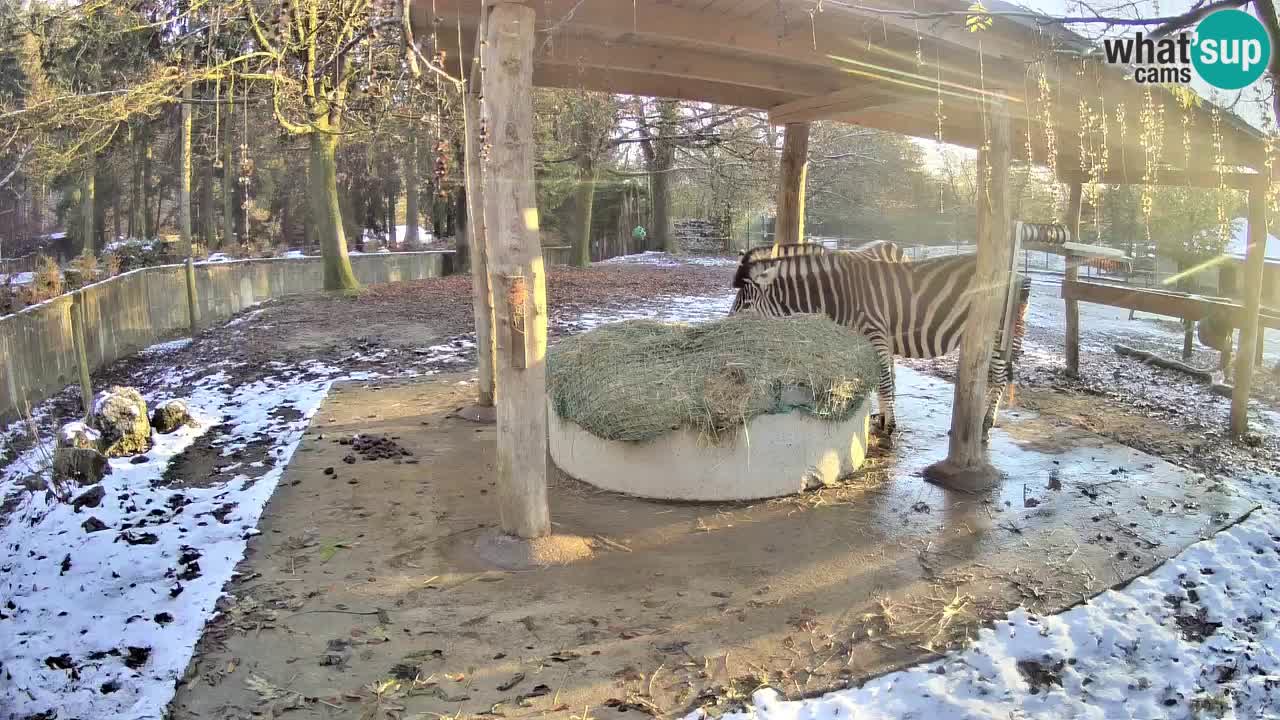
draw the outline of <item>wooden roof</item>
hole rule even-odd
[[[1160,180],[1216,184],[1214,118],[1208,102],[1187,109],[1168,88],[1136,84],[1118,68],[1079,59],[1091,47],[1084,39],[1054,24],[1025,16],[994,16],[989,30],[972,34],[964,26],[968,1],[920,0],[908,5],[882,0],[794,0],[532,0],[538,21],[534,81],[538,85],[676,98],[768,110],[774,122],[838,120],[923,138],[938,136],[940,98],[943,141],[976,149],[984,140],[980,97],[1003,97],[1014,121],[1014,159],[1026,159],[1029,149],[1037,164],[1054,164],[1063,180],[1083,179],[1083,165],[1097,170],[1105,135],[1108,182],[1142,182],[1147,148],[1162,144]],[[470,67],[483,0],[415,0],[413,19],[419,39],[434,33],[449,55],[449,69],[456,68],[459,24],[464,65]],[[1263,136],[1232,114],[1221,110],[1216,117],[1225,165],[1263,169]],[[916,12],[936,14],[925,20],[896,14],[913,5]],[[992,11],[1026,11],[1000,2],[989,2]],[[1085,161],[1081,160],[1082,99],[1086,104],[1084,141]],[[1051,144],[1045,126],[1053,127]]]

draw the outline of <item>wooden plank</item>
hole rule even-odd
[[[525,539],[549,535],[550,525],[546,483],[547,424],[545,387],[546,311],[545,272],[541,253],[533,170],[534,140],[533,136],[532,81],[535,12],[530,6],[499,2],[489,12],[483,63],[482,94],[486,101],[492,148],[483,172],[483,198],[489,249],[490,275],[496,288],[523,287],[523,292],[495,292],[496,347],[497,467],[498,503],[502,531]]]
[[[793,123],[786,125],[780,164],[776,221],[775,226],[775,245],[804,242],[804,222],[806,185],[808,158],[808,144],[810,127],[808,123]]]
[[[1066,322],[1065,327],[1065,347],[1066,371],[1071,377],[1079,377],[1079,322],[1078,303],[1073,299],[1065,299]],[[1070,187],[1069,203],[1065,220],[1070,230],[1072,240],[1078,241],[1082,207],[1082,185],[1074,182]],[[1080,259],[1069,256],[1066,260],[1064,283],[1077,281]]]
[[[1253,376],[1255,354],[1254,350],[1259,336],[1260,304],[1267,236],[1266,199],[1264,190],[1254,190],[1249,193],[1248,206],[1248,245],[1244,277],[1243,312],[1239,348],[1237,352],[1230,422],[1230,432],[1233,437],[1242,438],[1248,431],[1248,404]]]
[[[988,107],[990,141],[978,154],[977,229],[977,265],[964,327],[956,379],[948,455],[945,460],[926,469],[926,478],[952,489],[976,493],[998,480],[997,471],[988,463],[983,446],[983,427],[987,404],[987,375],[994,344],[994,337],[1010,279],[1010,208],[1008,200],[1008,171],[1011,151],[1010,122],[1004,102],[992,99]]]
[[[493,407],[495,400],[495,347],[494,304],[489,278],[489,266],[483,192],[482,168],[479,133],[479,98],[468,91],[463,97],[465,181],[468,215],[467,228],[470,247],[473,308],[477,341],[478,387],[477,404],[481,407]]]

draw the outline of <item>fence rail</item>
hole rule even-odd
[[[0,318],[0,363],[4,376],[0,383],[0,421],[7,422],[18,418],[32,406],[80,380],[72,322],[73,306],[83,312],[84,351],[90,368],[95,371],[156,343],[191,333],[187,274],[185,265],[168,265],[137,269]],[[323,289],[323,264],[319,257],[196,263],[193,268],[196,316],[201,327],[220,322],[264,300]],[[374,284],[441,276],[453,272],[453,252],[383,253],[351,256],[352,268],[362,284]]]

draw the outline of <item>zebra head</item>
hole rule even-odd
[[[737,292],[730,311],[730,315],[742,312],[755,312],[768,315],[784,313],[778,312],[777,303],[769,297],[768,286],[777,278],[780,268],[777,259],[763,259],[746,252],[743,256],[734,278],[733,285]]]

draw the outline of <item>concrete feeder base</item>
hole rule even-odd
[[[826,422],[800,411],[755,417],[730,441],[711,446],[695,430],[681,428],[644,443],[601,439],[570,420],[563,419],[548,405],[550,455],[558,467],[568,475],[601,489],[652,499],[690,501],[719,501],[752,500],[784,496],[827,485],[862,466],[867,454],[870,403],[865,400],[861,409],[844,422]]]

